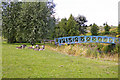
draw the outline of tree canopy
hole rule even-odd
[[[77,21],[77,25],[79,32],[79,34],[84,34],[88,32],[86,30],[87,26],[85,23],[88,21],[85,16],[79,15],[75,18],[76,23]]]
[[[76,17],[75,17],[71,14],[69,18],[68,17],[68,21],[66,18],[62,18],[60,22],[59,20],[56,25],[55,30],[56,37],[62,37],[65,36],[63,37],[68,36],[79,36],[81,34],[86,34],[87,33],[86,29],[87,25],[85,23],[87,22],[86,17],[79,15]]]
[[[41,39],[45,39],[50,38],[50,35],[49,35],[52,31],[53,27],[54,29],[55,23],[55,19],[53,15],[54,14],[54,10],[55,4],[50,2],[31,2],[33,3],[29,2],[13,2],[7,3],[9,2],[3,2],[3,27],[2,25],[3,29],[3,36],[7,39],[9,43],[18,42],[35,42],[40,40]]]

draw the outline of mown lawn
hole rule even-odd
[[[43,51],[35,51],[31,49],[16,49],[17,46],[19,46],[19,43],[18,45],[12,44],[8,44],[4,43],[2,46],[2,68],[3,78],[118,78],[118,66],[116,62],[110,61],[104,61],[96,59],[92,59],[81,57],[71,56],[59,53],[51,50],[47,48]]]

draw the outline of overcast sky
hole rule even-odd
[[[84,15],[87,19],[88,21],[87,23],[88,25],[92,23],[96,23],[98,25],[104,25],[102,24],[106,22],[110,25],[117,26],[118,24],[118,3],[120,0],[54,0],[52,1],[56,4],[55,11],[56,12],[55,15],[56,18],[64,18],[66,17],[68,19],[71,13],[74,17],[75,17],[80,14],[80,15]]]

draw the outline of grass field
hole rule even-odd
[[[105,61],[96,59],[92,59],[83,57],[71,56],[63,54],[53,51],[48,48],[47,48],[43,51],[35,51],[31,49],[18,49],[14,48],[21,45],[19,44],[8,44],[4,43],[3,45],[2,43],[2,68],[3,78],[118,78],[118,63],[113,61]]]

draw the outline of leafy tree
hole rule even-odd
[[[71,15],[73,14],[71,14],[67,22],[66,30],[67,34],[67,36],[74,36],[79,35],[78,31],[79,32],[76,25],[77,24],[76,21],[75,21],[73,16]]]
[[[76,23],[77,21],[77,25],[79,32],[79,34],[83,34],[87,33],[87,29],[86,31],[87,27],[87,25],[85,24],[87,21],[86,17],[81,15],[78,15],[75,19]]]
[[[60,33],[61,37],[66,36],[68,35],[66,35],[67,31],[66,33],[67,20],[68,19],[65,18],[61,19],[61,20],[58,25],[60,27],[60,31],[61,35]]]
[[[105,34],[109,34],[110,27],[107,23],[105,24],[104,22],[105,27],[104,25],[105,33]]]
[[[41,2],[32,2],[34,3],[26,2],[21,3],[17,2],[14,2],[16,3],[10,2],[12,3],[2,3],[4,4],[3,9],[3,33],[4,37],[8,39],[8,42],[12,43],[17,41],[20,42],[35,42],[40,40],[41,39],[46,39],[51,37],[53,37],[49,35],[52,33],[52,29],[54,28],[55,24],[55,19],[53,15],[54,13],[54,7],[55,7],[54,3],[48,2],[49,3]]]
[[[2,15],[3,17],[2,16],[3,20],[3,25],[2,26],[3,30],[2,33],[3,31],[3,36],[8,39],[8,43],[11,43],[16,42],[16,34],[17,26],[19,25],[16,23],[20,21],[18,21],[21,9],[21,3],[16,3],[10,2],[12,3],[3,2],[2,6],[3,4],[3,11]]]
[[[118,35],[120,35],[120,23],[119,21],[118,28]]]
[[[92,35],[96,35],[94,36],[98,35],[99,27],[94,23],[91,27],[91,31]]]
[[[66,31],[67,19],[66,18],[62,18],[61,21],[57,22],[55,29],[56,38],[57,37],[65,37],[66,35]]]
[[[62,36],[62,31],[59,25],[57,24],[56,23],[55,30],[55,35],[56,33],[55,37],[57,38]]]
[[[55,25],[56,20],[55,17],[50,17],[48,23],[49,29],[47,30],[49,30],[47,34],[48,38],[47,36],[47,39],[54,39],[55,37],[55,29],[56,23]]]
[[[49,7],[51,10],[51,6],[50,8],[49,4],[47,8],[46,3],[42,3],[38,2],[40,3],[29,3],[30,4],[27,3],[25,4],[29,4],[28,5],[29,6],[26,5],[27,10],[23,10],[25,11],[29,11],[24,13],[29,13],[26,15],[24,15],[23,19],[22,17],[23,21],[25,20],[24,17],[26,17],[26,21],[27,20],[31,19],[30,20],[26,25],[30,28],[27,28],[24,30],[28,29],[28,32],[27,31],[28,36],[29,37],[27,37],[30,42],[33,41],[33,42],[38,40],[39,41],[41,39],[47,39],[49,35],[51,30],[54,29],[51,27],[54,27],[54,20],[53,22],[54,18],[50,16],[53,14],[50,12]],[[29,33],[29,31],[30,31],[32,32]]]

